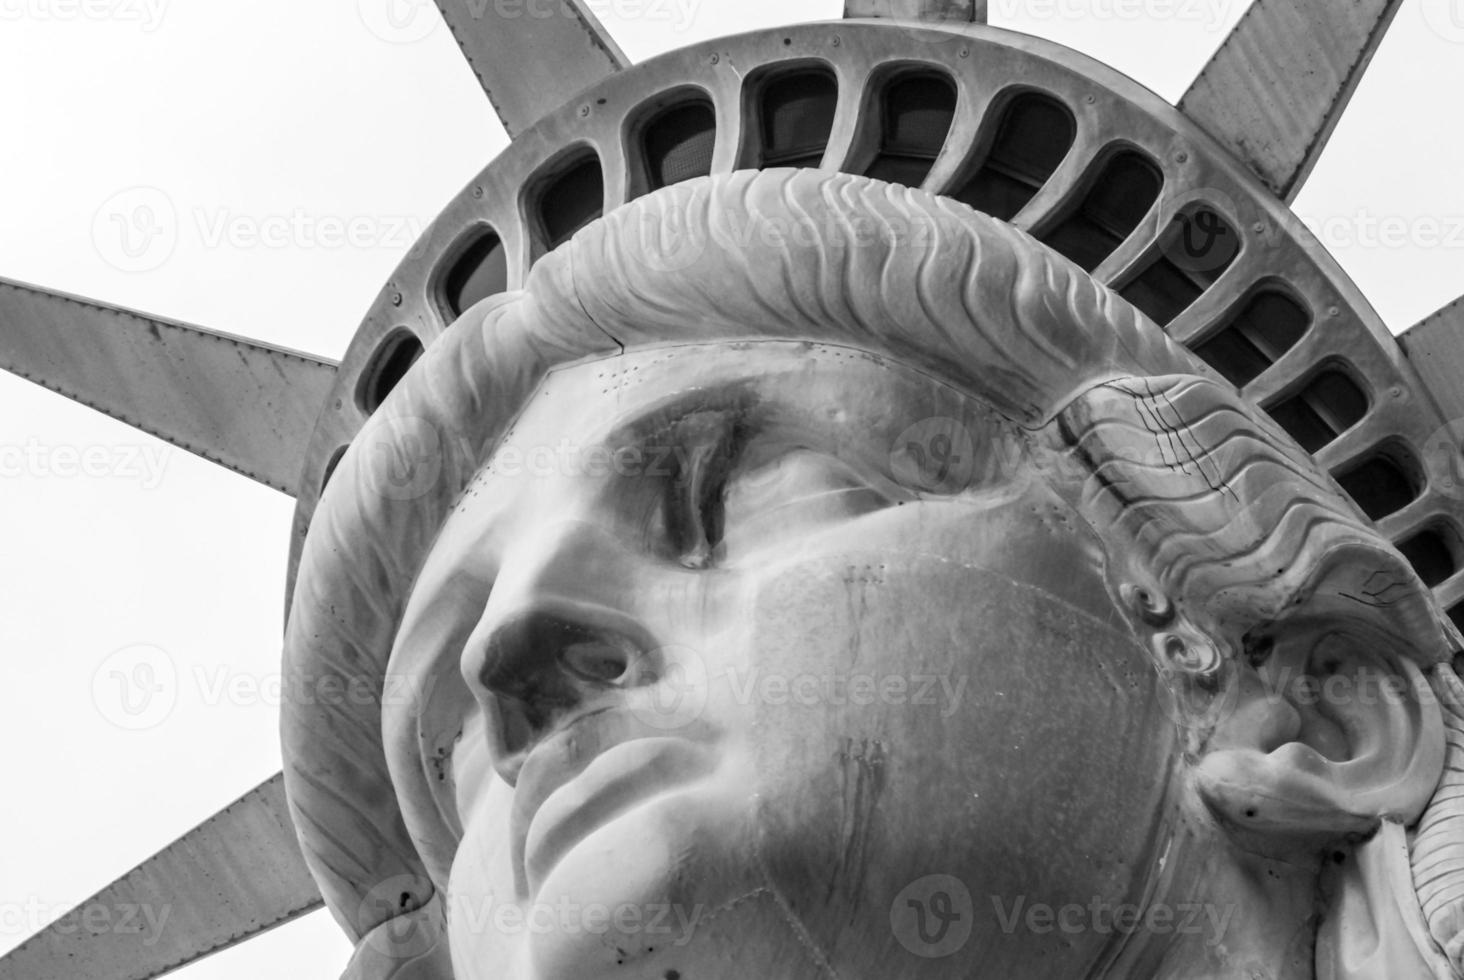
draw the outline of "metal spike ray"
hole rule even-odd
[[[0,367],[286,493],[295,495],[310,436],[336,374],[335,362],[13,281],[0,279]]]
[[[1179,109],[1223,144],[1285,202],[1292,202],[1315,164],[1400,5],[1400,0],[1256,0],[1179,102]]]
[[[1464,297],[1460,297],[1409,329],[1397,339],[1423,383],[1433,397],[1456,437],[1464,436],[1464,387],[1459,383],[1464,374]]]
[[[151,980],[314,910],[323,903],[300,854],[285,799],[282,777],[279,773],[0,959],[0,980]]]
[[[844,15],[845,19],[864,18],[874,18],[975,23],[987,23],[987,0],[845,0]]]
[[[563,105],[578,92],[631,64],[584,0],[562,0],[552,5],[551,17],[529,12],[519,5],[507,5],[481,0],[434,0],[511,138],[517,136],[548,112]]]

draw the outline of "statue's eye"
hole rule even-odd
[[[676,447],[671,474],[667,483],[665,505],[665,524],[670,543],[681,564],[689,568],[708,567],[724,533],[725,496],[729,479],[747,442],[738,426],[725,415],[710,415],[682,423],[682,436],[689,436]]]
[[[763,455],[752,449],[737,472],[728,480],[720,505],[724,533],[719,555],[730,561],[741,560],[767,547],[786,546],[787,542],[913,499],[909,493],[875,473],[829,454],[804,447],[783,445]]]
[[[724,495],[726,487],[726,468],[709,459],[693,459],[688,470],[674,479],[667,505],[667,526],[672,545],[682,564],[690,568],[706,567],[710,563],[712,553],[721,540],[724,523]]]

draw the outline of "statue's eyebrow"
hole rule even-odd
[[[612,428],[601,441],[611,451],[656,445],[669,446],[681,444],[694,435],[705,436],[713,419],[723,419],[724,437],[736,429],[755,429],[764,413],[765,399],[753,390],[749,381],[711,389],[694,389],[676,393],[661,401],[637,411],[635,415]]]

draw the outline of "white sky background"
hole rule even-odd
[[[388,42],[369,29],[391,1],[405,9],[428,0],[84,0],[0,0],[0,274],[336,358],[343,353],[360,317],[410,244],[400,225],[423,226],[506,143],[495,117],[444,27],[412,43]],[[0,808],[0,950],[8,948],[278,770],[277,707],[247,689],[277,676],[290,499],[8,375],[0,374],[0,448],[38,446],[43,464],[0,475],[0,725],[6,805]],[[1297,207],[1398,332],[1464,291],[1464,0],[1409,0]],[[993,23],[1060,41],[1112,64],[1174,101],[1246,7],[1244,0],[991,0]],[[841,0],[591,0],[632,59],[747,28],[838,17]],[[339,976],[350,947],[322,913],[176,973],[186,980]],[[93,695],[93,677],[110,654],[135,644],[153,644],[171,657],[180,677],[176,707],[148,731],[119,729]],[[129,273],[108,264],[109,243],[93,238],[93,216],[115,195],[139,184],[162,190],[178,214],[176,251],[155,270]],[[311,237],[272,246],[217,232],[299,214],[310,223],[366,217],[381,229],[373,247],[325,247]],[[43,462],[64,448],[102,447],[118,465],[109,477],[54,476]],[[124,466],[125,454],[146,450],[161,472]],[[233,698],[214,695],[219,683],[244,685]]]

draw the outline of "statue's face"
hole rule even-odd
[[[1143,889],[1175,740],[1148,657],[1110,595],[1099,538],[1068,503],[1070,486],[1013,425],[976,400],[910,369],[855,351],[793,342],[649,350],[558,370],[545,383],[445,528],[418,586],[474,591],[481,598],[460,630],[462,672],[480,705],[454,758],[465,835],[452,871],[448,929],[460,978],[566,980],[590,977],[696,978],[1082,977],[1112,935],[1032,926],[1031,907],[1133,903]]]

